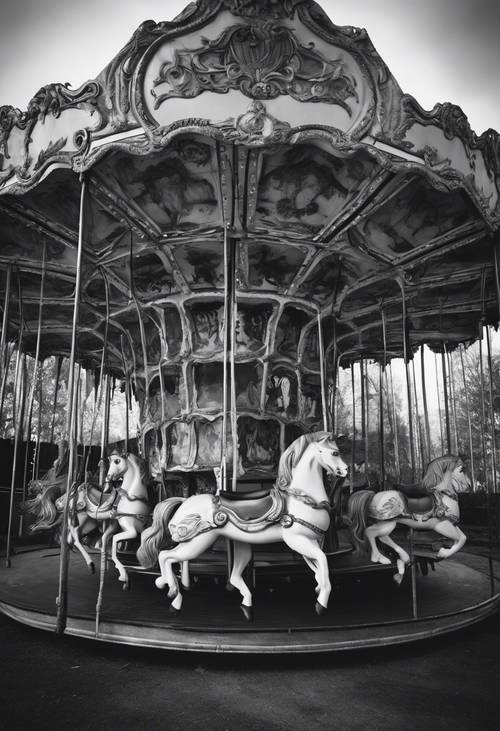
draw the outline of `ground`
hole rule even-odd
[[[254,731],[337,729],[347,731],[362,729],[390,731],[409,730],[499,731],[500,695],[498,688],[498,670],[500,654],[500,614],[468,630],[409,645],[371,650],[308,656],[257,657],[187,654],[108,645],[69,637],[60,637],[15,623],[0,614],[1,657],[0,680],[4,702],[0,725],[5,731],[58,730],[182,731],[201,728],[207,731]],[[471,546],[471,553],[485,552],[484,546]]]

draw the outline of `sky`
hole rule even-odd
[[[450,101],[462,107],[478,135],[490,126],[500,131],[500,95],[498,91],[498,75],[500,68],[500,44],[497,38],[500,25],[500,0],[357,0],[353,4],[341,0],[324,0],[320,3],[336,25],[351,25],[366,28],[375,46],[404,91],[413,95],[429,111],[436,102]],[[53,82],[69,82],[73,88],[96,76],[117,53],[141,22],[147,19],[171,20],[188,4],[186,0],[88,0],[81,2],[66,0],[0,0],[0,105],[9,104],[25,110],[29,100],[41,86]]]

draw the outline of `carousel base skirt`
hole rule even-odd
[[[89,573],[79,555],[70,556],[66,634],[106,642],[185,651],[240,653],[304,653],[327,652],[407,643],[459,630],[483,620],[500,608],[500,594],[492,592],[487,560],[476,559],[474,569],[458,557],[441,562],[427,575],[416,574],[416,603],[412,591],[410,570],[400,586],[393,581],[394,568],[361,563],[350,555],[339,555],[331,562],[332,590],[328,611],[320,616],[315,614],[314,578],[298,565],[280,571],[255,568],[254,622],[247,622],[239,607],[240,592],[226,590],[225,579],[201,564],[190,566],[195,580],[190,591],[185,592],[182,611],[176,617],[170,614],[166,592],[155,589],[153,573],[131,570],[131,591],[124,591],[111,564],[104,575],[103,602],[98,618],[96,608],[100,577]],[[59,551],[43,549],[13,556],[11,568],[0,568],[0,611],[17,621],[43,630],[54,631],[56,627],[56,600],[58,589]],[[94,562],[99,566],[98,552]]]

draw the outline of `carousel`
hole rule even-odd
[[[500,141],[494,129],[476,136],[459,106],[444,102],[427,111],[400,88],[363,29],[336,26],[313,0],[197,0],[172,22],[145,21],[99,76],[77,89],[55,82],[40,89],[24,111],[0,106],[0,297],[2,305],[0,400],[3,428],[5,562],[0,571],[0,611],[27,625],[102,641],[211,652],[320,652],[413,641],[466,627],[498,610],[500,600],[491,557],[471,563],[462,558],[468,532],[460,527],[461,494],[480,491],[487,510],[497,490],[493,334],[499,320],[500,293],[498,260]],[[473,418],[472,394],[467,395],[466,422],[457,417],[457,400],[470,348],[479,348],[482,425],[491,424],[489,436]],[[496,531],[488,510],[490,543]]]

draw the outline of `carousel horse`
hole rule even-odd
[[[431,461],[424,475],[418,497],[409,497],[403,490],[403,486],[398,490],[390,489],[376,493],[370,490],[361,490],[353,493],[348,499],[344,518],[358,547],[367,548],[371,553],[371,562],[390,565],[390,560],[379,551],[377,539],[394,550],[397,555],[398,572],[394,577],[398,584],[402,581],[405,567],[410,559],[407,552],[393,541],[391,534],[398,523],[419,530],[433,530],[442,536],[452,541],[451,548],[441,547],[437,553],[437,558],[447,558],[462,548],[466,541],[466,536],[457,525],[460,517],[458,497],[457,492],[465,492],[471,483],[463,472],[463,463],[459,457],[452,455],[445,455]]]
[[[144,463],[140,458],[130,453],[124,454],[113,452],[109,458],[109,467],[105,480],[105,487],[102,492],[90,483],[83,483],[70,493],[68,532],[68,541],[78,549],[93,574],[95,570],[94,563],[81,542],[81,538],[89,533],[105,520],[111,521],[101,537],[102,548],[105,552],[108,537],[113,534],[111,553],[112,560],[119,573],[119,581],[124,583],[123,589],[129,589],[129,578],[125,567],[117,557],[118,543],[136,538],[142,531],[150,513]],[[65,494],[57,502],[58,510],[62,512],[66,499]],[[114,483],[121,479],[121,484],[115,487]]]
[[[329,506],[323,480],[323,469],[343,478],[347,473],[347,467],[331,434],[322,431],[298,437],[285,451],[280,459],[276,485],[269,491],[263,490],[251,493],[220,492],[216,495],[203,494],[184,498],[172,497],[155,506],[152,525],[143,531],[137,557],[143,567],[152,567],[158,562],[160,574],[155,583],[160,590],[168,586],[168,596],[171,601],[170,610],[175,615],[182,607],[182,595],[177,578],[173,571],[173,564],[195,559],[211,547],[219,536],[234,540],[234,561],[229,579],[230,583],[239,590],[242,600],[241,608],[246,619],[252,619],[252,594],[241,576],[251,557],[251,544],[273,543],[282,541],[302,556],[316,576],[316,611],[319,615],[327,608],[331,588],[327,558],[322,549],[323,540],[330,523]]]

